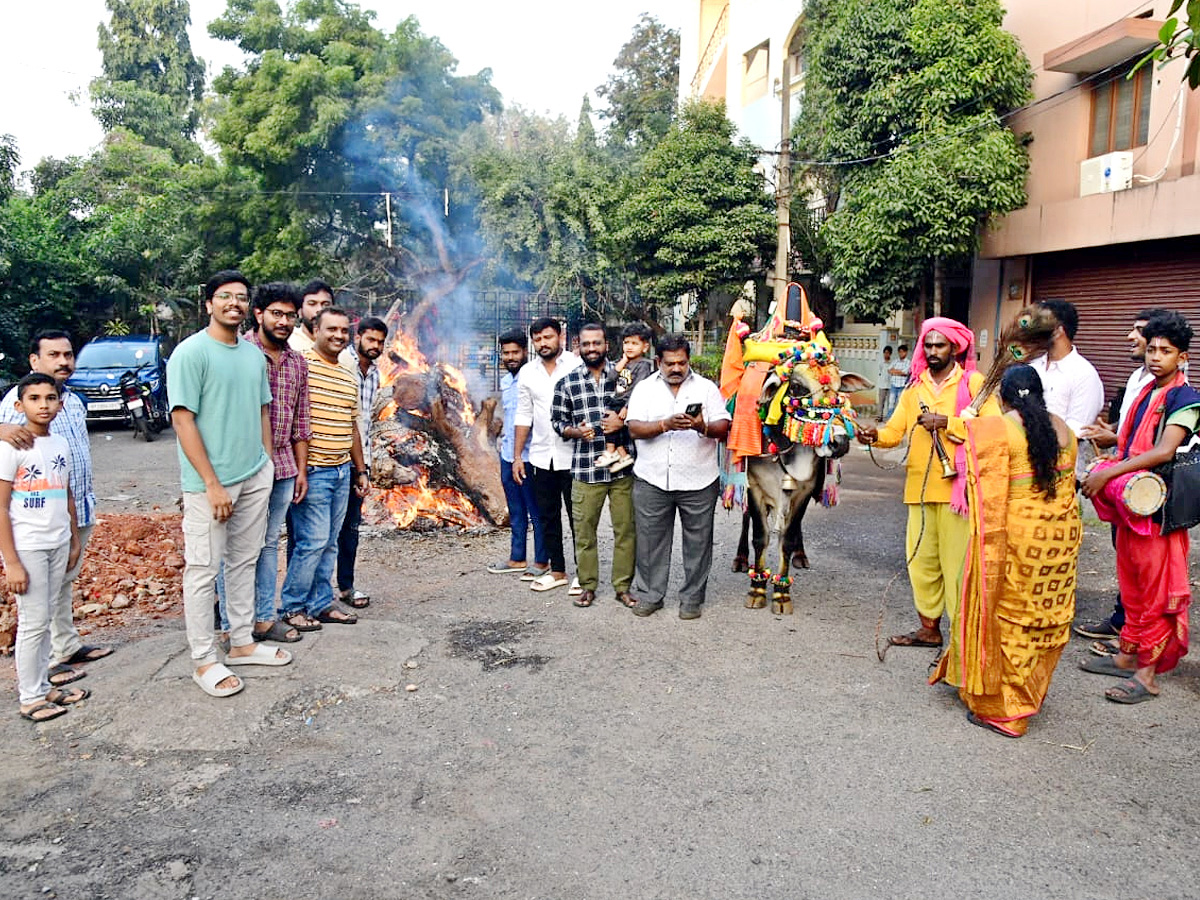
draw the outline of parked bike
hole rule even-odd
[[[167,425],[167,414],[149,384],[139,378],[140,371],[150,363],[146,361],[122,374],[119,381],[119,391],[123,411],[127,421],[134,430],[135,437],[140,436],[149,443]]]

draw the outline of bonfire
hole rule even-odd
[[[507,524],[507,511],[494,444],[495,399],[483,400],[477,415],[467,389],[467,380],[457,368],[444,363],[430,363],[410,335],[399,329],[379,361],[381,385],[372,417],[372,491],[364,504],[364,520],[375,525],[391,523],[400,529],[425,530],[447,527],[464,529]]]

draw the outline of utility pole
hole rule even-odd
[[[783,60],[780,96],[781,103],[780,148],[777,177],[776,203],[777,207],[777,250],[774,273],[774,298],[777,310],[782,310],[786,299],[786,290],[789,279],[788,265],[790,254],[790,212],[791,190],[790,133],[790,58],[785,52]]]

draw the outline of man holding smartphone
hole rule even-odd
[[[634,615],[647,617],[663,607],[669,581],[671,551],[676,513],[681,521],[684,580],[679,599],[679,618],[686,620],[700,618],[711,566],[714,509],[719,492],[717,444],[728,433],[731,417],[716,384],[690,371],[690,343],[680,335],[666,336],[657,343],[659,371],[636,386],[629,399],[626,425],[637,446],[633,494],[638,536]]]
[[[551,411],[553,429],[565,440],[573,441],[571,506],[578,579],[583,592],[573,600],[577,607],[589,607],[595,602],[599,581],[597,530],[604,504],[608,500],[614,536],[612,582],[617,600],[629,608],[636,602],[630,593],[635,563],[635,533],[634,529],[632,479],[626,471],[613,472],[596,462],[605,453],[606,441],[624,441],[623,420],[609,407],[617,385],[617,371],[607,358],[608,344],[603,324],[589,323],[579,331],[580,355],[584,364],[567,374],[555,387]]]

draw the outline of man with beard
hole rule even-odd
[[[717,443],[727,436],[732,419],[717,385],[690,370],[690,343],[680,335],[661,338],[657,349],[659,371],[635,385],[628,401],[626,425],[637,446],[633,498],[638,537],[633,614],[644,618],[663,608],[670,575],[671,546],[677,512],[680,522],[684,581],[679,590],[679,619],[694,620],[701,616],[711,567],[715,505],[719,492]]]
[[[288,340],[295,327],[298,305],[295,287],[285,283],[270,283],[256,287],[252,295],[257,328],[248,334],[247,341],[260,349],[265,356],[272,399],[269,408],[272,437],[272,460],[274,467],[274,482],[268,505],[266,533],[255,571],[255,609],[254,640],[298,641],[302,638],[296,630],[278,620],[276,603],[278,583],[278,541],[286,515],[292,504],[300,502],[307,492],[307,463],[311,426],[307,366],[303,356],[288,346]],[[223,578],[219,583],[221,632],[229,629]]]
[[[965,511],[965,458],[956,462],[957,478],[944,478],[934,447],[934,435],[939,433],[949,454],[953,455],[966,436],[962,413],[982,385],[985,376],[975,369],[974,335],[967,327],[949,318],[937,317],[924,321],[918,341],[919,351],[912,360],[912,378],[887,423],[878,429],[860,425],[856,436],[861,443],[893,448],[909,436],[904,502],[908,507],[906,557],[920,628],[907,634],[892,636],[888,642],[895,646],[942,647],[940,620],[945,611],[953,628],[969,534]],[[1000,415],[998,403],[993,395],[984,404],[979,415]]]
[[[346,311],[330,305],[316,314],[314,348],[303,355],[308,365],[309,393],[312,433],[309,445],[306,497],[292,508],[295,548],[291,556],[281,594],[282,615],[287,623],[301,632],[321,630],[323,624],[355,624],[358,617],[335,599],[332,584],[340,531],[351,491],[364,495],[368,484],[358,423],[359,411],[359,385],[354,374],[339,364],[339,356],[349,343],[350,322]]]
[[[376,361],[383,351],[387,337],[387,325],[378,317],[365,317],[358,323],[356,340],[351,353],[355,361],[354,370],[359,386],[360,410],[358,427],[366,471],[369,480],[371,460],[370,427],[373,408],[380,384],[380,374]],[[339,599],[356,610],[369,606],[370,596],[355,588],[354,577],[363,499],[366,494],[351,490],[346,512],[338,538],[337,581]],[[357,483],[357,472],[352,472],[352,485]]]
[[[59,600],[50,606],[56,613],[50,620],[52,659],[58,662],[50,668],[50,683],[55,686],[62,686],[85,677],[86,673],[71,664],[92,662],[112,654],[112,648],[83,644],[71,616],[73,585],[81,567],[87,543],[95,523],[96,500],[93,489],[93,476],[84,402],[64,384],[75,371],[75,356],[70,335],[66,331],[43,330],[32,338],[29,360],[31,371],[49,376],[57,382],[62,409],[50,424],[50,433],[66,438],[71,450],[70,490],[75,500],[80,551],[77,561],[65,574]],[[34,436],[27,428],[24,414],[16,409],[17,389],[14,385],[0,403],[0,439],[21,450],[33,448]]]
[[[607,497],[614,537],[612,583],[617,601],[630,608],[637,602],[630,593],[635,563],[632,478],[621,472],[614,473],[596,462],[606,451],[606,439],[623,440],[619,435],[624,424],[618,413],[608,408],[616,391],[617,371],[607,358],[608,345],[603,324],[589,323],[579,331],[582,364],[559,381],[554,390],[551,419],[555,431],[564,439],[573,441],[571,506],[578,578],[583,593],[573,601],[577,607],[589,607],[594,603],[599,582],[597,528]]]
[[[183,493],[184,574],[183,595],[187,636],[195,669],[192,679],[211,697],[228,697],[242,690],[244,683],[227,667],[237,665],[286,666],[293,658],[287,651],[253,641],[255,565],[263,547],[274,469],[269,451],[273,443],[269,407],[272,399],[264,354],[237,334],[249,311],[249,282],[237,271],[221,271],[206,283],[205,294],[210,319],[208,327],[181,342],[168,361],[168,393],[173,425],[178,441]],[[217,575],[223,564],[231,645],[225,664],[218,663],[212,625],[212,601]]]
[[[1147,342],[1143,334],[1143,329],[1151,318],[1168,312],[1160,308],[1149,308],[1138,313],[1128,336],[1130,360],[1136,363],[1137,367],[1129,376],[1121,400],[1120,412],[1115,426],[1097,422],[1084,426],[1079,433],[1080,439],[1092,441],[1097,447],[1104,449],[1116,447],[1119,429],[1140,392],[1154,377],[1145,364]],[[1093,650],[1116,653],[1116,640],[1125,621],[1124,609],[1118,592],[1113,613],[1107,618],[1097,621],[1087,621],[1076,624],[1073,630],[1081,636],[1094,638],[1105,643],[1093,644]],[[1114,544],[1116,529],[1114,525],[1112,529]]]
[[[501,478],[509,514],[511,535],[509,559],[491,564],[486,569],[493,574],[519,573],[522,581],[532,581],[548,571],[548,557],[545,546],[543,524],[538,514],[531,481],[527,478],[519,485],[512,476],[515,444],[515,423],[518,399],[518,374],[527,361],[527,338],[523,331],[514,329],[499,336],[501,366],[506,370],[500,381],[503,420],[499,446]],[[527,557],[527,534],[530,523],[534,533],[534,560],[530,564]],[[528,462],[528,446],[523,455],[523,462]]]
[[[582,363],[579,357],[563,349],[561,324],[550,316],[534,320],[530,327],[530,335],[538,358],[530,361],[521,369],[518,378],[518,401],[515,423],[513,477],[518,486],[530,478],[538,511],[542,519],[550,571],[532,580],[531,589],[539,592],[567,586],[561,515],[564,501],[571,516],[571,474],[572,448],[553,428],[551,417],[554,390],[558,382]],[[583,593],[577,581],[568,591],[575,597]],[[527,443],[529,448],[529,467],[525,465],[524,456]]]
[[[1037,305],[1051,312],[1060,324],[1052,336],[1049,352],[1029,362],[1042,379],[1046,406],[1049,412],[1062,418],[1077,436],[1085,426],[1093,424],[1104,406],[1104,387],[1095,367],[1075,349],[1073,341],[1077,331],[1079,319],[1075,306],[1068,301],[1053,299],[1039,302]]]
[[[303,354],[313,349],[315,338],[315,321],[321,310],[332,305],[334,298],[333,288],[327,283],[319,279],[309,281],[300,291],[301,304],[298,310],[298,327],[295,327],[288,340],[289,346],[297,352]],[[338,363],[353,372],[356,362],[348,344],[339,354]]]

